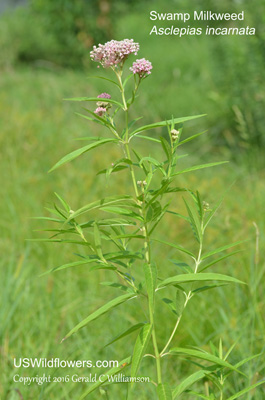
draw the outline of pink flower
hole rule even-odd
[[[98,62],[105,68],[114,67],[123,62],[127,59],[128,55],[134,53],[136,56],[139,49],[139,44],[134,42],[133,39],[125,39],[121,41],[112,40],[108,42],[103,45],[99,43],[98,47],[94,46],[92,51],[90,52],[90,56],[93,61]]]
[[[101,107],[97,107],[95,111],[93,112],[99,116],[103,116],[106,112],[106,108]]]
[[[111,99],[111,95],[105,92],[103,93],[101,93],[101,94],[96,97],[99,98]]]
[[[134,61],[132,68],[131,66],[130,69],[133,73],[134,74],[138,74],[140,78],[143,78],[151,74],[152,66],[151,62],[147,60],[144,58],[140,59],[137,59],[135,63]]]

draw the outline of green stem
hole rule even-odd
[[[181,314],[178,318],[171,334],[165,346],[161,352],[160,355],[161,357],[166,354],[165,353],[170,344],[174,337],[180,322],[184,311],[189,301],[193,296],[192,291],[192,284],[191,288],[186,296],[186,300],[184,304],[183,309]],[[195,268],[194,273],[196,274],[198,270],[198,268],[201,262],[202,244],[201,242],[197,258],[195,261]]]
[[[152,327],[152,339],[154,350],[156,362],[157,375],[157,379],[158,383],[162,382],[161,366],[161,362],[157,342],[155,329],[154,312],[151,298],[148,298],[149,312],[150,323]],[[124,147],[126,155],[128,160],[132,161],[130,152],[129,143],[128,115],[128,111],[123,84],[122,85],[121,73],[115,72],[119,82],[125,114],[125,122],[126,126]],[[150,266],[151,258],[151,253],[150,242],[149,238],[146,223],[143,227],[143,232],[145,237],[145,241],[144,245],[145,249],[145,260]],[[144,205],[144,202],[140,203],[138,199],[139,195],[134,169],[132,164],[130,164],[130,171],[134,188],[135,194],[137,198],[137,203]],[[141,213],[144,219],[144,213],[142,208]]]

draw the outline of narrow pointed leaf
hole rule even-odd
[[[49,171],[50,172],[54,171],[56,169],[64,164],[69,162],[75,159],[81,155],[93,149],[106,143],[113,142],[117,142],[117,139],[111,138],[107,138],[96,142],[94,142],[88,145],[78,149],[70,153],[65,156],[54,165]]]
[[[160,383],[159,385],[158,383],[157,389],[158,399],[161,400],[172,400],[172,391],[169,385],[170,384],[164,383],[165,384]]]
[[[248,240],[241,240],[243,241],[238,241],[231,244],[229,244],[225,246],[223,246],[217,249],[207,253],[200,259],[203,260],[211,256],[216,254],[233,247],[242,243],[246,242]]]
[[[124,368],[128,367],[131,363],[131,357],[129,357],[124,359],[120,362],[118,367],[114,367],[107,371],[104,375],[104,378],[102,375],[100,380],[93,384],[86,390],[83,393],[79,399],[79,400],[83,400],[84,399],[91,393],[96,389],[105,383],[108,382],[109,377],[113,376],[119,373],[124,370]]]
[[[127,336],[132,333],[141,328],[146,324],[142,323],[137,323],[139,324],[134,325],[125,331],[121,334],[117,336],[103,347],[104,348],[110,345]]]
[[[144,266],[144,272],[146,285],[148,296],[151,305],[151,309],[153,312],[154,308],[154,298],[156,286],[157,276],[157,268],[155,264],[154,263],[150,264],[145,263]]]
[[[131,371],[131,377],[135,377],[137,373],[140,366],[140,364],[144,355],[150,339],[152,331],[152,325],[148,324],[146,324],[141,330],[137,338],[133,353]]]
[[[202,132],[201,132],[192,136],[188,137],[188,138],[183,140],[179,142],[177,147],[179,147],[179,146],[192,140],[207,132],[208,131],[204,131]]]
[[[107,197],[97,201],[88,204],[84,206],[77,210],[73,213],[71,215],[68,219],[67,222],[89,211],[111,205],[116,203],[125,201],[128,206],[128,201],[134,201],[134,200],[131,196],[127,195],[122,195],[124,196],[119,196]]]
[[[160,140],[156,139],[155,138],[142,135],[138,135],[140,134],[134,136],[137,138],[139,138],[151,141],[158,143],[160,143]]]
[[[193,232],[195,237],[198,241],[200,244],[202,241],[202,233],[200,221],[196,211],[191,208],[187,202],[183,199],[190,218],[190,223],[192,227]]]
[[[158,288],[159,288],[177,283],[201,282],[208,281],[219,281],[235,283],[245,283],[243,282],[230,276],[223,275],[223,274],[210,273],[206,273],[196,274],[193,273],[189,274],[182,274],[171,277],[164,280],[158,284]]]
[[[52,272],[54,272],[65,269],[78,266],[83,265],[94,262],[98,261],[98,259],[96,258],[90,258],[92,259],[87,259],[74,262],[66,264],[56,267],[53,268],[47,271],[40,276],[42,276]]]
[[[87,101],[98,102],[100,101],[109,103],[117,105],[121,108],[123,108],[123,105],[117,101],[116,101],[112,99],[101,98],[95,97],[87,98],[89,97],[81,97],[77,98],[68,98],[63,100],[70,101],[78,101],[76,102]]]
[[[173,391],[173,400],[179,397],[180,393],[181,394],[192,385],[196,382],[204,378],[208,371],[200,370],[191,375],[182,381]]]
[[[258,382],[257,383],[250,386],[235,394],[228,398],[227,400],[233,400],[237,399],[244,394],[250,391],[263,384],[265,384],[265,380]]]
[[[152,240],[160,243],[165,244],[176,249],[189,255],[194,258],[195,257],[194,254],[189,251],[185,249],[181,246],[175,245],[174,243],[170,243],[159,239],[152,239]]]
[[[226,361],[223,360],[211,354],[207,353],[201,351],[188,348],[181,348],[177,347],[170,350],[169,353],[177,355],[178,354],[183,354],[192,357],[198,358],[210,362],[237,372],[243,375],[245,375],[235,367]]]
[[[123,303],[128,300],[138,296],[136,296],[130,293],[131,294],[126,294],[118,297],[112,300],[91,314],[86,318],[74,327],[63,339],[64,340],[68,338],[73,334],[77,332],[77,331],[85,326],[92,321],[96,319],[102,315],[108,312],[112,309]]]
[[[109,82],[114,84],[119,87],[119,84],[115,81],[109,78],[107,78],[102,76],[92,75],[94,76],[90,76],[90,78],[101,79]]]
[[[225,255],[225,256],[219,258],[215,260],[214,260],[206,265],[200,268],[199,271],[200,272],[201,272],[207,269],[213,265],[217,263],[238,253],[242,251],[240,250],[236,251],[235,251]]]
[[[204,164],[199,165],[188,168],[177,172],[173,174],[172,175],[172,176],[176,176],[182,174],[192,171],[193,171],[206,168],[217,166],[223,164],[228,163],[228,161],[222,161],[224,162],[219,162]]]
[[[137,129],[133,132],[132,131],[132,135],[134,135],[143,131],[152,129],[160,127],[167,126],[168,123],[171,123],[171,120],[166,120],[160,122],[147,125],[145,125]],[[175,124],[191,120],[205,116],[205,114],[203,115],[191,116],[187,117],[177,118],[173,119],[173,123]]]

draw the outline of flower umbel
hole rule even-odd
[[[103,101],[99,101],[96,103],[99,108],[103,108],[102,107],[106,109],[109,108],[111,108],[111,104],[108,102]],[[111,99],[111,95],[105,92],[97,96],[97,98],[104,99]]]
[[[90,56],[93,61],[98,62],[105,68],[114,67],[123,62],[127,59],[128,55],[132,53],[136,55],[139,50],[139,43],[134,42],[133,39],[125,39],[121,41],[112,40],[108,42],[103,45],[99,43],[98,47],[94,46],[92,51],[90,52]]]
[[[105,92],[103,93],[101,93],[101,94],[96,97],[98,98],[102,98],[111,99],[111,95]]]
[[[100,106],[99,108],[98,106],[94,112],[96,114],[99,116],[103,116],[106,112],[107,111],[106,108]]]
[[[147,60],[144,58],[140,59],[137,59],[136,62],[135,61],[130,69],[133,73],[134,74],[138,74],[140,78],[143,78],[151,74],[152,66],[151,62]]]

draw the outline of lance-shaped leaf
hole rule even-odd
[[[188,348],[184,348],[176,347],[169,351],[169,354],[175,354],[173,355],[183,354],[189,357],[191,357],[198,358],[203,360],[208,361],[222,367],[224,367],[237,372],[243,375],[245,374],[243,373],[234,366],[226,361],[223,360],[211,354],[207,353],[206,352]]]
[[[188,377],[177,386],[173,391],[173,400],[177,398],[187,389],[196,382],[200,380],[206,376],[208,372],[209,371],[201,370],[199,371],[198,371]]]
[[[202,241],[202,233],[201,224],[198,216],[196,211],[190,207],[188,203],[183,199],[187,210],[189,215],[190,223],[195,237],[198,241],[200,244]]]
[[[118,297],[112,300],[91,314],[86,318],[78,324],[64,337],[62,341],[63,341],[68,338],[73,334],[77,332],[77,331],[85,326],[92,321],[96,319],[102,315],[108,312],[112,309],[123,303],[128,300],[133,298],[138,297],[131,293],[130,294],[126,294]]]
[[[261,380],[263,381],[257,382],[257,383],[250,386],[235,394],[228,398],[227,400],[234,400],[238,398],[244,394],[250,391],[263,384],[265,384],[265,380]]]
[[[101,379],[99,380],[88,388],[89,389],[85,390],[79,399],[79,400],[83,400],[84,399],[91,393],[105,383],[108,382],[109,378],[110,377],[114,376],[122,371],[131,364],[131,357],[129,357],[124,359],[120,362],[119,363],[118,367],[116,367],[112,368],[105,373],[103,377],[103,375],[101,375]]]
[[[101,238],[101,234],[98,227],[98,225],[95,221],[94,226],[94,234],[95,246],[97,254],[101,260],[105,263],[106,261],[103,255],[102,248]]]
[[[143,131],[144,131],[160,127],[163,127],[169,125],[167,124],[172,122],[175,124],[191,120],[205,116],[205,113],[204,115],[190,116],[188,117],[176,118],[172,120],[165,120],[160,122],[147,125],[145,125],[139,128],[132,132],[131,136],[133,136]]]
[[[226,255],[214,260],[206,265],[202,266],[199,270],[199,272],[201,272],[209,268],[213,265],[217,263],[238,253],[242,251],[240,250],[232,252],[228,254],[226,254]]]
[[[115,100],[111,99],[102,98],[94,97],[89,98],[87,97],[81,97],[77,98],[68,98],[63,100],[70,101],[75,101],[79,102],[84,101],[90,101],[94,102],[94,101],[98,102],[100,101],[102,102],[114,104],[120,107],[121,108],[123,108],[123,105],[119,102]]]
[[[54,171],[56,169],[62,165],[71,161],[75,159],[81,155],[95,148],[110,142],[118,142],[118,140],[113,138],[108,138],[98,141],[94,142],[88,145],[78,149],[70,153],[65,156],[54,165],[49,171],[50,172]]]
[[[141,330],[137,338],[133,353],[131,371],[131,377],[135,377],[137,373],[140,366],[141,361],[144,355],[152,333],[152,325],[150,324],[146,324]]]
[[[139,323],[135,325],[134,325],[119,335],[117,336],[112,340],[106,344],[103,348],[104,348],[114,343],[132,333],[141,328],[146,324],[142,323]]]
[[[107,197],[102,199],[88,204],[82,207],[71,214],[67,221],[68,222],[77,217],[87,212],[92,210],[101,208],[105,206],[110,206],[108,205],[114,204],[118,202],[122,202],[124,201],[127,206],[130,201],[134,202],[134,200],[131,196],[127,195],[121,195],[123,196],[119,196]]]
[[[207,132],[208,131],[205,131],[201,132],[192,136],[189,137],[179,142],[177,146],[178,147],[183,144],[188,142],[194,139]]]
[[[173,243],[168,242],[158,239],[153,239],[152,237],[152,240],[160,243],[165,244],[178,250],[189,255],[190,256],[194,258],[195,257],[193,253],[192,253],[188,250],[187,250],[181,246],[176,245]]]
[[[96,257],[92,258],[87,258],[87,259],[74,262],[70,263],[55,267],[47,271],[40,276],[42,276],[52,272],[54,272],[65,269],[82,265],[90,263],[97,262],[99,259]]]
[[[203,255],[204,256],[200,259],[203,260],[211,256],[216,254],[233,247],[239,244],[246,242],[248,240],[244,240],[242,241],[238,241],[231,244],[229,244],[225,246],[223,246],[219,248],[209,252]]]
[[[172,391],[169,385],[170,384],[164,383],[165,384],[159,383],[157,387],[157,392],[159,400],[172,400]]]
[[[136,134],[138,135],[136,135],[133,137],[140,138],[151,141],[158,143],[160,143],[160,140],[150,137],[142,135]],[[131,137],[129,140],[130,142]]]
[[[90,78],[101,79],[109,82],[114,84],[119,87],[119,84],[113,80],[112,79],[101,76],[94,75],[89,77]]]
[[[155,264],[154,263],[150,264],[145,263],[144,266],[144,272],[146,285],[151,311],[152,313],[154,310],[154,298],[156,286],[157,274],[157,268]]]
[[[188,172],[197,170],[211,167],[220,165],[226,163],[228,163],[228,161],[222,161],[224,162],[219,162],[203,164],[195,166],[185,169],[184,169],[173,174],[171,175],[174,176],[175,176],[186,173]]]
[[[224,274],[208,273],[203,273],[199,274],[192,273],[188,274],[182,274],[171,277],[164,280],[158,284],[158,288],[165,287],[165,286],[183,283],[195,282],[214,281],[218,281],[235,283],[239,283],[243,284],[244,282],[230,276],[222,275]]]

